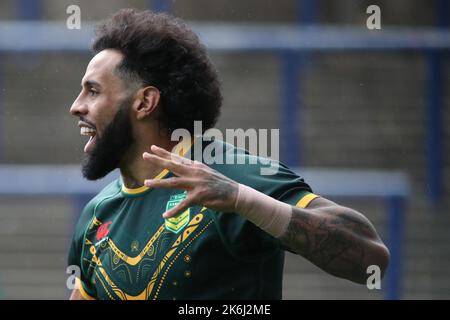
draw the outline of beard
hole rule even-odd
[[[119,167],[120,162],[129,148],[130,148],[133,142],[132,126],[129,112],[131,105],[131,99],[126,99],[121,104],[115,116],[105,129],[102,137],[97,136],[95,146],[91,153],[86,155],[82,164],[82,173],[85,178],[89,180],[97,180],[102,178],[115,169]]]

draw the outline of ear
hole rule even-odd
[[[142,88],[138,91],[137,95],[137,99],[133,105],[136,112],[136,116],[139,121],[147,117],[155,110],[159,103],[160,97],[160,91],[156,87],[150,86]]]

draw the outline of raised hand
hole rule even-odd
[[[238,188],[239,184],[202,163],[197,161],[193,161],[169,152],[162,148],[152,145],[151,150],[153,154],[147,152],[143,153],[143,159],[146,160],[159,167],[170,171],[176,176],[171,178],[154,180],[148,179],[144,181],[145,186],[153,188],[167,188],[182,189],[187,191],[187,197],[183,201],[173,208],[163,214],[163,218],[168,218],[173,217],[183,212],[188,208],[197,205],[204,206],[217,211],[228,212],[234,212],[238,193]]]

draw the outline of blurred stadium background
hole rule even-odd
[[[450,299],[450,216],[448,211],[450,187],[450,129],[450,62],[449,1],[302,0],[182,0],[125,0],[76,1],[72,0],[2,0],[0,4],[0,299],[64,299],[68,297],[65,268],[68,246],[79,209],[95,185],[84,186],[78,172],[84,141],[68,109],[79,91],[80,81],[90,57],[89,48],[90,22],[101,20],[123,7],[169,11],[180,17],[192,22],[211,51],[211,56],[221,76],[225,101],[218,128],[281,128],[281,160],[298,169],[315,191],[361,211],[371,219],[389,245],[394,256],[382,290],[372,290],[329,276],[300,257],[286,254],[284,299]],[[66,30],[67,7],[73,4],[81,6],[82,30]],[[382,30],[368,30],[366,9],[371,3],[381,7]]]

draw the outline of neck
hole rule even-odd
[[[125,156],[120,166],[120,170],[123,182],[126,187],[132,189],[142,187],[145,179],[151,179],[158,175],[165,168],[156,167],[142,158],[143,153],[147,152],[151,153],[150,149],[151,145],[156,145],[170,151],[179,142],[175,141],[172,141],[166,137],[158,137],[157,139],[147,140],[146,143],[139,143],[139,142],[132,146]],[[136,139],[136,141],[146,141],[143,139]]]

